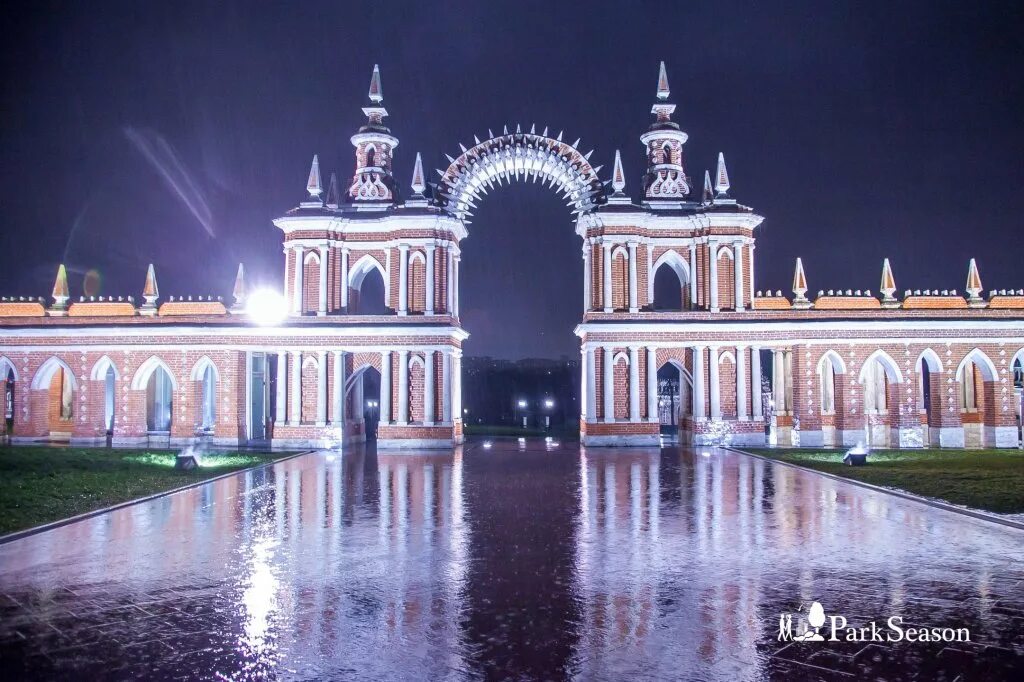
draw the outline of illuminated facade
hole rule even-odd
[[[812,301],[799,259],[790,296],[755,289],[755,232],[763,218],[735,200],[723,155],[699,187],[691,181],[683,156],[687,135],[674,120],[667,74],[661,65],[650,127],[639,137],[648,157],[639,199],[630,195],[619,153],[606,183],[586,155],[558,134],[517,127],[475,139],[429,184],[417,153],[408,195],[404,200],[392,166],[399,140],[387,126],[379,70],[373,71],[365,124],[351,138],[355,159],[351,180],[331,173],[324,189],[318,156],[312,160],[305,201],[273,222],[283,232],[285,315],[268,321],[251,303],[240,267],[232,307],[211,298],[161,301],[154,271],[148,272],[141,306],[131,299],[71,300],[62,266],[49,304],[41,300],[0,300],[0,378],[10,415],[3,427],[16,440],[65,439],[80,442],[186,442],[207,437],[217,443],[266,442],[282,446],[329,446],[363,439],[371,422],[383,447],[448,447],[462,441],[461,359],[466,333],[459,318],[460,246],[476,204],[502,183],[539,180],[560,193],[573,211],[584,267],[581,322],[581,437],[587,445],[654,445],[660,441],[658,372],[668,364],[677,378],[676,416],[684,442],[757,444],[770,437],[780,444],[958,445],[1011,447],[1018,443],[1019,396],[1013,383],[1024,356],[1024,290],[983,293],[979,273],[971,260],[964,296],[950,290],[896,293],[895,280],[886,260],[877,296],[868,291],[820,291]],[[655,276],[664,272],[679,281],[679,304],[669,310],[655,302]],[[380,281],[384,301],[371,301],[366,283]],[[761,375],[772,376],[772,391],[762,392]]]

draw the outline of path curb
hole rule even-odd
[[[1024,530],[1024,523],[983,512],[962,507],[920,496],[904,491],[884,487],[832,474],[796,464],[760,455],[736,448],[727,446],[720,446],[725,450],[785,466],[809,472],[841,482],[848,483],[878,492],[927,505],[936,508],[999,524],[1019,530]]]

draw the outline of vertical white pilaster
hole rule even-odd
[[[446,350],[441,353],[442,363],[442,382],[441,386],[442,394],[442,423],[452,423],[452,418],[451,413],[452,409],[451,380],[451,356],[449,351]]]
[[[320,265],[319,266],[319,291],[317,315],[322,316],[327,315],[328,289],[329,253],[329,246],[325,244],[319,246]]]
[[[792,369],[793,353],[789,349],[784,353],[785,367],[785,408],[788,414],[793,414],[793,383],[794,377]]]
[[[287,353],[280,350],[277,354],[276,383],[276,391],[275,424],[285,424],[287,417]]]
[[[591,246],[589,240],[585,238],[582,255],[584,266],[584,298],[583,309],[585,313],[590,310],[592,298],[591,295],[591,253]]]
[[[603,388],[604,422],[609,423],[613,422],[615,418],[614,409],[614,367],[613,348],[606,345],[603,349],[603,364],[604,368],[603,377]]]
[[[647,261],[647,296],[646,305],[649,307],[653,307],[654,297],[654,282],[653,259],[653,245],[648,241],[645,245],[645,249]]]
[[[698,293],[697,259],[696,257],[696,243],[691,242],[689,247],[690,277],[690,297],[691,309],[697,309]],[[653,275],[652,280],[653,283]],[[653,294],[652,299],[653,302]]]
[[[775,414],[785,414],[785,383],[784,352],[780,349],[773,349],[773,388],[774,410]]]
[[[300,425],[301,417],[302,391],[301,392],[302,355],[301,351],[291,351],[292,359],[291,394],[289,404],[289,415],[288,419],[289,425],[294,426]]]
[[[391,372],[391,351],[383,351],[381,354],[380,407],[379,418],[380,423],[386,424],[392,420],[391,413],[392,387]]]
[[[460,256],[455,255],[453,259],[453,314],[458,317],[460,310]]]
[[[326,352],[320,351],[317,356],[318,366],[317,384],[316,421],[316,425],[321,427],[326,425],[327,413],[327,357]]]
[[[424,355],[424,423],[431,426],[435,421],[435,385],[436,381],[434,369],[434,351],[428,349]]]
[[[716,346],[709,349],[709,392],[710,414],[712,420],[718,420],[722,418],[720,393],[719,358],[719,350]]]
[[[743,265],[743,242],[736,242],[734,245],[734,264],[735,310],[740,311],[744,309]]]
[[[761,387],[761,378],[762,372],[761,367],[760,348],[755,346],[751,348],[751,391],[752,417],[758,418],[763,416],[762,394]]]
[[[303,313],[303,271],[304,265],[303,260],[304,254],[301,246],[296,246],[294,250],[295,257],[295,261],[293,289],[293,313],[300,315]]]
[[[629,311],[632,313],[638,312],[638,303],[637,258],[637,244],[634,242],[628,242],[629,272]]]
[[[461,358],[461,350],[452,355],[452,363],[453,419],[463,419],[462,385]]]
[[[753,304],[755,290],[754,285],[754,266],[755,262],[754,258],[755,244],[751,243],[749,246],[749,272],[750,270],[748,299],[752,308]]]
[[[718,272],[718,245],[717,241],[709,241],[709,264],[710,308],[713,313],[719,311]]]
[[[344,351],[333,351],[333,379],[332,412],[331,421],[332,425],[344,428],[345,414],[345,400],[346,366],[347,359]],[[383,381],[382,383],[382,393],[383,391]]]
[[[736,347],[736,387],[737,419],[745,419],[748,417],[747,410],[747,394],[746,357],[747,349],[743,347]]]
[[[695,418],[703,419],[706,415],[705,408],[705,388],[704,365],[704,347],[696,345],[693,349],[693,406],[692,411]]]
[[[407,425],[409,418],[409,406],[408,402],[409,392],[409,384],[408,367],[409,353],[406,349],[398,352],[399,373],[398,382],[398,411],[396,415],[396,422],[401,425]]]
[[[453,252],[450,246],[445,249],[446,255],[446,310],[447,314],[452,315],[454,310],[454,280],[453,275],[454,263]]]
[[[606,242],[602,243],[603,251],[603,294],[604,312],[612,312],[613,308],[612,283],[612,264],[611,251],[613,244]]]
[[[581,347],[580,380],[580,420],[582,424],[588,421],[588,404],[587,400],[588,384],[588,379],[587,375],[588,371],[586,348]]]
[[[426,246],[426,266],[425,273],[426,281],[425,285],[426,295],[425,314],[430,315],[434,315],[434,308],[436,291],[435,268],[435,252],[436,246],[432,243]]]
[[[348,269],[349,265],[349,249],[346,247],[341,250],[341,268],[340,279],[341,283],[340,292],[341,298],[339,303],[339,307],[347,311],[349,304],[349,273]]]
[[[399,263],[399,306],[398,315],[406,315],[408,311],[408,277],[409,245],[403,244],[399,245],[400,252]]]
[[[585,395],[587,420],[591,422],[596,422],[596,384],[597,382],[595,348],[589,345],[586,350],[586,373],[588,378],[587,391]]]
[[[654,423],[659,423],[658,405],[657,380],[657,371],[656,348],[648,346],[646,350],[647,358],[647,417],[649,422]]]
[[[632,345],[629,349],[629,392],[630,422],[635,423],[640,422],[640,397],[639,374],[639,348]]]

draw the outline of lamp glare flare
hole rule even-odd
[[[257,324],[264,326],[279,324],[287,315],[287,303],[282,295],[275,291],[267,289],[261,289],[250,294],[246,303],[246,311],[251,320]]]

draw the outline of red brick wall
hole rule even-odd
[[[302,308],[305,313],[314,313],[317,311],[319,302],[319,276],[320,268],[319,259],[315,257],[305,262],[303,273],[303,306]]]
[[[720,250],[719,252],[717,268],[718,290],[718,300],[719,310],[735,309],[735,298],[734,291],[735,287],[734,272],[734,261],[724,252]]]
[[[420,423],[424,422],[424,405],[423,401],[425,380],[424,367],[421,362],[412,362],[413,356],[410,356],[409,377],[409,395],[410,421]],[[422,355],[416,354],[416,358],[422,359]]]
[[[409,296],[408,295],[409,311],[412,312],[421,313],[425,311],[426,297],[426,291],[425,262],[420,259],[424,258],[422,251],[410,251],[409,258],[410,258],[408,274]],[[413,258],[414,253],[419,254],[417,258]]]
[[[614,363],[614,404],[615,412],[614,416],[616,420],[629,418],[629,364],[627,360],[620,358]],[[617,349],[614,354],[619,354]]]

